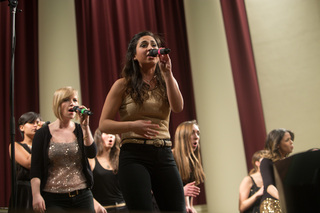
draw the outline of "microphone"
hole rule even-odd
[[[72,111],[77,112],[77,111],[81,113],[82,114],[91,115],[94,113],[89,110],[85,109],[80,109],[79,106],[74,106],[72,109]]]
[[[156,57],[157,55],[161,55],[170,53],[171,49],[165,48],[160,48],[158,49],[153,49],[149,50],[149,52],[148,56]]]

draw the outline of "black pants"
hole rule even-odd
[[[185,205],[183,186],[174,158],[172,154],[171,147],[156,147],[152,145],[130,144],[124,144],[121,148],[119,163],[119,178],[121,190],[127,205],[130,212],[152,212],[154,208],[152,198],[152,191],[154,195],[160,211],[174,212],[175,213],[186,212]]]
[[[90,189],[83,189],[85,190],[81,190],[81,193],[73,197],[69,197],[68,195],[64,194],[54,193],[42,192],[42,195],[45,201],[47,211],[46,212],[54,213],[67,212],[73,212],[90,213],[94,213],[93,197]]]

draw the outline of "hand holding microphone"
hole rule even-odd
[[[80,114],[91,115],[93,115],[93,113],[89,110],[83,108],[82,110],[79,106],[74,106],[72,109],[73,112],[80,112]]]
[[[165,48],[160,48],[158,49],[153,49],[149,50],[149,52],[148,56],[157,57],[158,55],[162,55],[170,53],[171,49]]]

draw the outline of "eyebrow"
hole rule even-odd
[[[153,43],[157,44],[155,40],[143,40],[139,43],[150,43],[148,42]]]

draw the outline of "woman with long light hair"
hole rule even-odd
[[[92,172],[93,172],[94,184],[92,188],[92,192],[94,199],[94,207],[96,213],[110,213],[114,212],[121,213],[128,212],[120,187],[117,174],[118,170],[120,147],[120,143],[121,139],[118,135],[103,133],[97,128],[94,135],[94,140],[97,145],[98,152],[96,158],[92,159],[88,159]]]
[[[184,189],[186,204],[186,208],[188,213],[195,213],[196,211],[193,206],[193,197],[199,196],[200,188],[196,186],[204,182],[205,176],[202,165],[201,161],[200,144],[200,130],[196,120],[182,122],[177,128],[175,134],[175,141],[173,152],[174,157],[182,180],[184,185]]]

